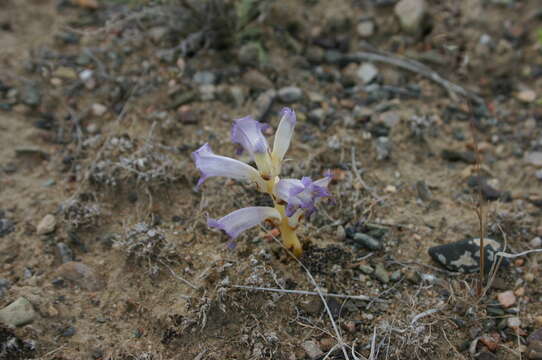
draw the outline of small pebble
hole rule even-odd
[[[519,92],[518,92],[516,96],[518,100],[522,101],[520,102],[529,103],[534,102],[536,99],[536,94],[533,90],[527,89]]]
[[[91,105],[91,111],[94,116],[99,117],[103,116],[107,111],[107,107],[101,104],[97,103]]]
[[[374,272],[374,268],[369,265],[367,265],[363,264],[359,266],[360,271],[361,271],[365,274],[369,275],[373,273]]]
[[[529,243],[530,247],[534,249],[542,247],[542,238],[538,237],[533,238]]]
[[[525,161],[530,164],[537,167],[542,167],[542,151],[533,151],[535,152],[526,153],[525,157]]]
[[[73,326],[69,326],[63,331],[61,335],[64,337],[69,337],[73,336],[76,332],[76,330]]]
[[[382,264],[377,264],[375,268],[374,276],[381,282],[385,284],[388,283],[389,283],[390,280],[388,272],[386,270]]]
[[[353,236],[353,240],[358,244],[368,249],[373,251],[377,251],[382,249],[382,245],[379,241],[372,237],[366,234],[357,232]]]
[[[507,319],[507,326],[510,328],[518,328],[521,326],[521,322],[519,318],[517,317],[510,317],[508,318]]]
[[[1,278],[0,279],[0,298],[2,298],[5,294],[9,288],[10,287],[10,283],[7,279]]]
[[[394,10],[395,14],[399,20],[401,26],[404,31],[413,34],[417,34],[421,32],[424,18],[426,17],[427,9],[427,3],[423,0],[401,0],[395,5]]]
[[[343,329],[350,333],[354,333],[356,330],[356,323],[353,321],[349,320],[342,323],[342,325]]]
[[[421,276],[417,271],[413,270],[408,270],[405,274],[406,279],[410,282],[414,284],[417,284],[421,282]]]
[[[5,218],[1,218],[0,221],[0,237],[4,236],[10,233],[15,229],[14,224],[11,220]]]
[[[303,94],[303,91],[298,87],[292,86],[288,86],[290,87],[285,87],[278,90],[278,96],[281,101],[285,103],[293,103],[298,101],[302,98]]]
[[[357,32],[360,37],[365,38],[369,38],[374,34],[375,26],[374,22],[370,20],[366,20],[361,22],[357,25]]]
[[[56,246],[62,263],[66,263],[74,260],[74,258],[72,250],[65,243],[61,242],[58,242]]]
[[[329,351],[333,346],[335,344],[335,340],[333,338],[329,337],[325,337],[320,340],[320,344],[321,350],[325,351]]]
[[[193,82],[199,85],[212,85],[216,83],[216,76],[213,72],[207,71],[199,71],[194,74],[193,78]]]
[[[256,70],[250,70],[242,75],[242,82],[246,85],[252,89],[266,91],[264,90],[272,89],[274,86],[271,80],[266,76],[260,72]]]
[[[323,353],[318,343],[314,341],[306,341],[301,344],[301,346],[307,355],[311,360],[315,360],[319,358],[323,355]]]
[[[9,305],[4,308],[0,310],[0,323],[10,326],[21,326],[29,323],[33,321],[36,316],[36,313],[32,305],[26,298],[20,297]]]
[[[399,270],[392,272],[392,274],[390,276],[390,280],[395,282],[400,280],[401,278],[401,272]]]
[[[79,73],[79,77],[83,82],[87,82],[91,80],[93,76],[93,71],[89,69],[86,69]]]
[[[346,237],[346,235],[344,227],[342,225],[338,225],[337,229],[336,230],[336,236],[338,241],[343,241]]]
[[[104,282],[100,279],[92,268],[82,263],[78,262],[70,261],[60,266],[56,271],[56,275],[71,281],[75,283],[82,288],[89,291],[97,291],[101,290],[104,286]]]
[[[72,80],[77,79],[77,74],[73,68],[68,67],[64,66],[61,66],[55,70],[52,74],[52,76],[60,78]]]
[[[37,234],[39,235],[43,235],[51,233],[55,230],[56,226],[56,219],[53,215],[49,214],[48,214],[41,220],[37,227]]]
[[[515,296],[513,291],[509,290],[498,294],[497,298],[502,307],[507,308],[508,308],[515,304],[516,300],[516,296]]]
[[[369,84],[371,82],[377,77],[378,73],[378,69],[371,63],[365,63],[361,64],[357,71],[357,75],[360,80],[365,84]]]

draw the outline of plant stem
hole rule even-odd
[[[300,257],[302,253],[302,246],[296,234],[296,230],[289,225],[288,218],[286,215],[284,205],[278,204],[273,194],[274,194],[275,181],[270,179],[267,183],[267,193],[272,197],[275,207],[279,212],[281,216],[281,221],[279,225],[279,229],[281,234],[282,241],[285,248],[290,250],[296,257]]]
[[[279,204],[275,203],[275,207],[281,215],[282,219],[279,227],[283,244],[286,248],[293,252],[296,257],[299,257],[302,253],[302,247],[294,229],[290,226],[288,222],[288,218],[285,214],[285,210],[284,206]]]
[[[279,226],[280,231],[284,246],[288,249],[292,251],[295,256],[297,257],[301,256],[302,252],[302,247],[294,229],[288,224],[288,218],[284,217]]]

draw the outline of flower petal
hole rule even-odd
[[[275,185],[275,193],[277,197],[285,201],[286,201],[297,194],[303,191],[305,188],[301,181],[297,179],[282,179]]]
[[[269,207],[247,207],[234,211],[231,213],[218,220],[209,218],[207,223],[209,227],[212,227],[220,229],[227,233],[232,239],[237,238],[239,234],[248,229],[259,224],[268,219],[274,218],[280,221],[281,217],[280,213],[275,208]]]
[[[192,156],[196,164],[202,175],[197,184],[198,188],[208,177],[221,176],[241,180],[255,181],[263,190],[265,184],[257,170],[251,166],[243,162],[227,157],[214,154],[210,146],[206,143],[193,153]]]
[[[327,188],[332,179],[332,175],[330,171],[328,171],[324,174],[324,178],[317,180],[313,183],[313,192],[319,197],[326,197],[331,195],[328,190]]]
[[[277,184],[275,188],[275,195],[280,199],[286,202],[287,204],[285,213],[287,217],[291,217],[300,209],[304,209],[307,216],[316,210],[315,203],[318,198],[330,196],[327,186],[329,185],[331,178],[331,174],[326,174],[325,177],[316,181],[312,181],[309,177],[304,177],[300,180],[294,179],[281,179]]]
[[[267,140],[261,131],[265,129],[269,126],[259,122],[248,116],[243,118],[235,120],[231,132],[231,139],[233,143],[240,144],[252,157],[256,154],[266,153],[268,148]]]
[[[283,159],[290,145],[293,135],[296,122],[296,117],[295,113],[292,109],[288,108],[284,108],[281,112],[281,119],[276,132],[274,139],[272,157],[274,161],[280,163]]]

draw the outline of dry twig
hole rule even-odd
[[[273,239],[284,248],[285,251],[301,266],[305,271],[312,284],[314,285],[317,292],[320,298],[324,305],[327,314],[329,318],[333,328],[337,340],[342,350],[345,360],[350,360],[346,347],[336,323],[334,319],[330,309],[320,288],[316,282],[314,278],[308,269],[289,249],[285,247],[280,240],[273,236]],[[264,230],[263,226],[259,226]]]
[[[305,295],[315,295],[319,296],[321,294],[317,292],[302,290],[293,290],[272,288],[256,287],[240,285],[231,285],[230,287],[250,290],[263,291],[275,292],[292,294]],[[342,294],[326,293],[322,292],[321,295],[326,297],[331,297],[347,299],[359,300],[364,301],[387,302],[388,301],[363,295],[348,295]]]
[[[390,54],[383,54],[361,51],[350,55],[349,58],[353,61],[368,61],[379,62],[399,67],[406,70],[419,74],[435,82],[443,87],[451,94],[457,94],[471,99],[479,103],[483,103],[484,101],[481,97],[448,80],[445,79],[436,72],[427,66],[417,61],[411,59],[403,58]]]

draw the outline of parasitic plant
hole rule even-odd
[[[214,154],[209,144],[205,144],[191,154],[202,175],[197,184],[198,189],[208,177],[221,176],[241,180],[245,180],[256,184],[259,191],[270,195],[273,201],[274,207],[258,206],[239,209],[217,220],[208,218],[208,226],[223,230],[233,240],[229,243],[234,246],[234,241],[240,233],[265,221],[270,221],[278,226],[284,246],[293,252],[294,256],[300,256],[302,252],[302,247],[296,233],[299,223],[304,216],[308,216],[315,211],[315,203],[318,198],[329,196],[328,187],[332,176],[328,173],[324,178],[314,181],[307,177],[300,179],[280,179],[281,166],[292,139],[296,120],[295,112],[291,109],[285,107],[280,114],[281,118],[274,139],[273,147],[271,150],[263,133],[268,126],[249,117],[245,117],[234,121],[231,133],[231,139],[233,143],[240,145],[242,151],[248,152],[256,167],[235,159]]]

